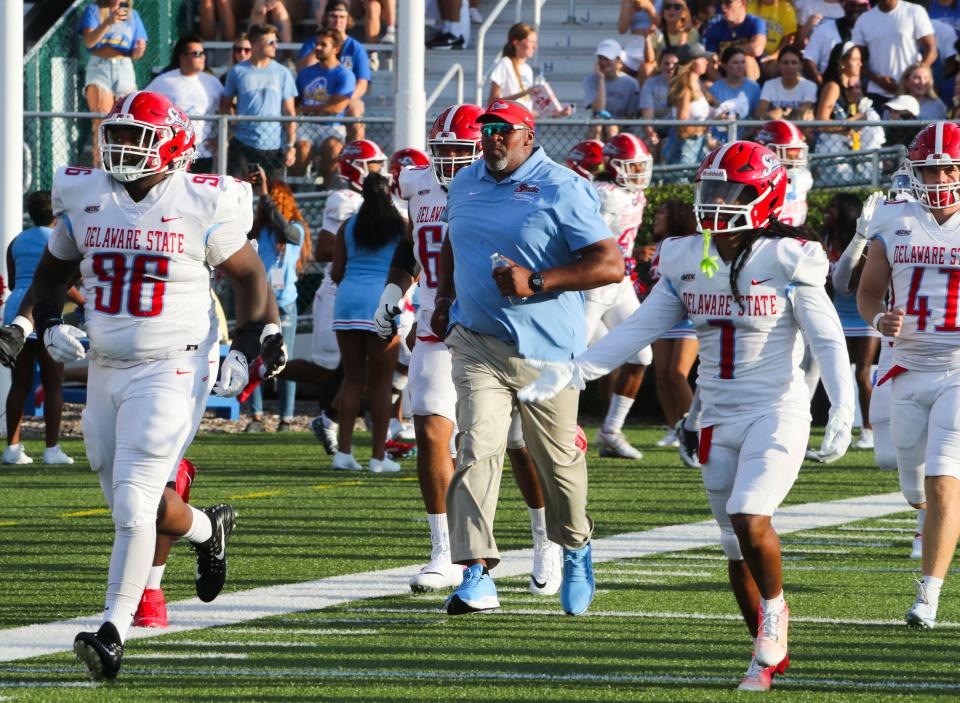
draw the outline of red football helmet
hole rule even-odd
[[[405,168],[410,167],[421,167],[429,165],[429,158],[420,150],[413,148],[405,148],[394,152],[389,161],[389,170],[391,178],[391,188],[395,193],[399,195],[399,179],[401,171]]]
[[[482,157],[480,126],[475,120],[485,111],[479,106],[467,103],[452,106],[444,110],[435,120],[429,134],[428,145],[430,157],[438,182],[447,187],[458,171]]]
[[[579,142],[567,153],[566,163],[569,168],[589,180],[593,180],[597,174],[604,170],[603,143],[593,139]]]
[[[369,167],[370,163],[380,163],[380,171],[385,177],[389,174],[385,172],[387,161],[387,157],[381,148],[375,142],[365,139],[349,142],[343,149],[338,159],[338,163],[340,174],[350,185],[354,189],[360,192],[364,180],[371,171]]]
[[[929,125],[920,131],[909,148],[905,164],[909,172],[913,195],[920,204],[932,209],[946,208],[960,203],[960,182],[939,182],[928,184],[923,181],[923,167],[960,166],[960,126],[951,122],[940,121]]]
[[[700,229],[709,229],[715,234],[762,228],[768,225],[771,217],[778,216],[785,201],[787,184],[787,172],[773,152],[766,147],[751,141],[737,141],[720,146],[710,153],[702,163],[696,176],[695,202],[694,207]]]
[[[650,184],[652,173],[653,160],[644,142],[633,134],[622,132],[611,138],[604,146],[602,152],[605,169],[612,174],[616,183],[626,189],[631,191],[642,190]]]
[[[808,161],[808,147],[802,133],[792,122],[781,119],[769,121],[762,125],[754,140],[760,144],[766,146],[775,153],[783,166],[788,170],[806,168]]]
[[[99,145],[102,167],[118,181],[131,182],[149,175],[170,170],[186,170],[196,155],[196,134],[188,117],[165,96],[147,91],[135,91],[117,100],[110,113],[99,125]]]

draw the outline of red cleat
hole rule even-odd
[[[764,667],[757,662],[755,657],[753,657],[746,673],[738,686],[738,690],[743,691],[755,691],[762,692],[770,690],[775,675],[781,675],[785,672],[789,665],[789,658],[787,655],[777,666]]]
[[[395,460],[408,457],[416,454],[416,442],[409,443],[391,440],[385,443],[385,452],[390,458]]]
[[[133,625],[139,627],[166,628],[168,624],[164,594],[162,589],[145,589],[133,619]]]
[[[188,459],[184,458],[180,463],[178,469],[175,486],[175,490],[185,503],[189,503],[189,496],[191,487],[196,474],[196,468]]]

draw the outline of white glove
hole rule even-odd
[[[852,430],[853,414],[848,408],[840,408],[836,410],[831,409],[819,452],[820,461],[828,464],[838,460],[843,457],[849,447],[852,437]]]
[[[540,370],[540,375],[535,381],[519,390],[517,396],[520,401],[530,403],[551,399],[566,388],[585,389],[585,384],[579,366],[573,361],[565,361],[555,362],[529,359],[524,362],[529,367]]]
[[[238,350],[231,350],[225,358],[221,366],[219,377],[212,390],[215,395],[223,397],[233,397],[239,394],[249,382],[248,364],[242,352]]]
[[[387,283],[381,295],[373,321],[377,329],[378,336],[383,339],[389,339],[397,333],[397,324],[395,319],[401,312],[398,304],[404,293],[396,283]]]
[[[856,223],[856,237],[865,239],[870,221],[879,202],[885,199],[884,193],[875,190],[867,199],[862,207],[862,211]]]
[[[86,355],[85,349],[79,340],[87,338],[84,331],[71,325],[61,324],[49,328],[45,331],[43,339],[46,349],[53,360],[59,363],[67,363],[82,360]]]

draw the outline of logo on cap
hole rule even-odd
[[[489,111],[506,110],[510,108],[509,104],[502,102],[495,102],[490,106]]]

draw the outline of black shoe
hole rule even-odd
[[[225,583],[227,572],[226,545],[236,524],[236,516],[232,507],[224,504],[220,504],[213,507],[202,509],[204,513],[210,518],[213,529],[213,536],[203,543],[192,545],[197,553],[196,580],[195,584],[198,597],[204,602],[213,601],[220,593]]]
[[[465,41],[462,36],[456,36],[450,33],[442,33],[426,44],[427,48],[432,49],[448,50],[453,49],[463,49]]]
[[[245,433],[260,433],[265,431],[265,429],[262,421],[258,419],[251,419],[245,427],[244,430]]]
[[[325,451],[329,455],[333,455],[337,453],[338,449],[338,423],[332,422],[322,410],[320,415],[311,421],[310,426],[319,442],[321,443]]]
[[[679,452],[682,460],[689,468],[700,468],[699,453],[699,433],[685,428],[684,423],[686,415],[678,421],[675,427],[676,433],[679,440]]]
[[[277,427],[276,432],[280,433],[289,432],[293,431],[291,424],[285,421],[280,421]]]
[[[96,633],[88,632],[81,632],[76,636],[73,647],[76,657],[87,666],[90,678],[95,681],[101,681],[105,679],[115,679],[121,667],[123,652],[123,644],[116,628],[112,622],[104,622]]]

